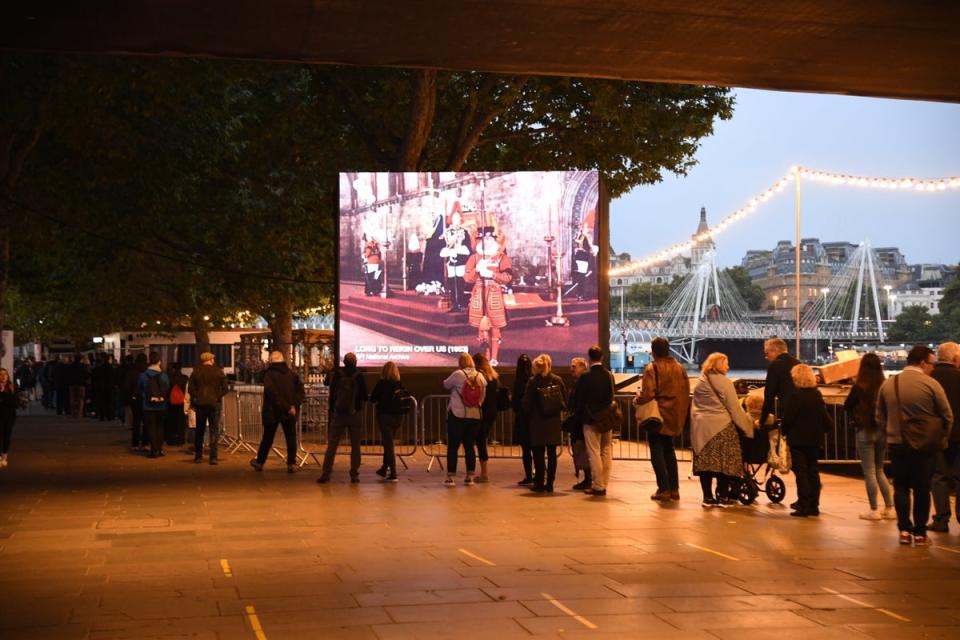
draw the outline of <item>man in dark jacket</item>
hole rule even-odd
[[[129,407],[131,429],[132,433],[131,446],[132,451],[143,450],[146,446],[148,438],[143,419],[143,399],[140,391],[139,380],[141,375],[147,368],[147,357],[142,351],[130,365],[126,372],[126,376],[121,386],[121,391],[123,395],[125,405]]]
[[[354,353],[348,353],[343,357],[344,367],[335,371],[330,382],[330,399],[329,435],[321,475],[317,482],[321,484],[329,482],[339,442],[346,430],[349,434],[351,443],[351,462],[350,475],[352,484],[359,482],[359,470],[361,459],[361,413],[363,404],[368,398],[366,385],[362,374],[357,369],[357,359]]]
[[[777,338],[765,340],[764,351],[765,359],[769,362],[764,389],[764,402],[759,420],[755,421],[755,426],[764,425],[770,414],[781,418],[786,401],[794,391],[793,381],[790,374],[791,369],[800,362],[788,352],[786,341]]]
[[[296,426],[297,416],[305,395],[303,383],[295,372],[291,371],[285,362],[283,352],[273,351],[270,355],[270,364],[263,375],[264,395],[262,410],[262,418],[264,431],[257,456],[249,462],[255,470],[261,471],[271,449],[278,425],[282,427],[286,441],[288,473],[296,473],[297,449]]]
[[[164,456],[163,447],[163,417],[167,408],[170,385],[169,378],[162,370],[160,353],[150,352],[148,368],[139,376],[138,387],[143,409],[143,425],[150,444],[150,452],[148,457],[155,458]]]
[[[584,428],[584,435],[592,472],[592,486],[584,492],[594,496],[605,496],[612,468],[612,430],[602,431],[594,424],[594,417],[607,410],[614,397],[614,388],[611,374],[602,364],[603,353],[599,346],[592,346],[588,351],[590,369],[579,378],[575,391],[582,414],[580,418]]]
[[[228,391],[227,380],[221,368],[215,365],[215,355],[210,352],[203,352],[200,357],[200,364],[192,370],[187,387],[190,397],[190,403],[195,412],[196,422],[194,463],[202,463],[203,451],[203,442],[206,429],[209,427],[209,464],[217,465],[219,430],[219,413],[220,401]]]
[[[955,424],[950,433],[947,449],[937,454],[936,466],[932,481],[932,493],[935,510],[933,521],[926,527],[930,531],[946,533],[949,529],[949,522],[951,514],[950,495],[953,490],[960,489],[960,429]],[[955,419],[960,415],[960,346],[955,342],[945,342],[939,346],[937,353],[937,361],[930,375],[943,387]],[[960,509],[957,509],[957,518],[960,523]]]

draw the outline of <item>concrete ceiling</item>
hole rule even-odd
[[[960,102],[960,2],[953,0],[793,0],[789,1],[737,0],[421,0],[87,0],[69,2],[27,1],[0,7],[0,49],[215,57],[373,66],[420,67],[530,74],[586,76]]]

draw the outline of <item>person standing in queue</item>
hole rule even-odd
[[[818,517],[821,486],[818,463],[825,433],[833,428],[834,424],[826,409],[822,395],[818,389],[815,374],[810,366],[798,363],[790,370],[793,392],[788,396],[784,406],[782,428],[790,449],[793,470],[796,480],[798,497],[795,510],[789,514],[794,517]]]
[[[167,408],[170,383],[167,374],[162,371],[160,354],[156,352],[151,352],[148,361],[148,368],[140,375],[138,384],[143,410],[143,427],[150,445],[149,458],[163,457],[163,418]]]
[[[567,402],[568,414],[563,423],[563,430],[569,433],[576,468],[583,472],[583,479],[571,487],[577,492],[588,489],[592,486],[590,462],[585,440],[582,418],[584,411],[584,405],[577,393],[577,384],[581,376],[587,372],[587,364],[585,359],[581,357],[574,357],[570,363],[570,369],[573,380]]]
[[[146,371],[148,363],[146,354],[140,352],[127,370],[125,379],[123,383],[123,391],[126,404],[129,408],[132,439],[131,440],[131,451],[142,451],[146,449],[148,437],[144,424],[143,413],[143,401],[139,381],[142,374]]]
[[[8,466],[8,458],[14,424],[16,420],[16,414],[18,402],[18,390],[7,369],[0,367],[0,437],[2,441],[0,445],[0,468]]]
[[[742,409],[733,383],[727,376],[729,369],[728,357],[722,353],[717,352],[709,355],[702,364],[701,375],[694,388],[691,403],[691,415],[690,436],[693,455],[692,472],[699,477],[703,495],[702,507],[706,508],[732,505],[733,494],[732,490],[743,473],[743,458],[737,430],[741,430],[750,438],[754,433],[754,425],[749,415]],[[716,489],[712,486],[715,479]]]
[[[202,463],[205,431],[209,430],[209,464],[216,465],[218,457],[219,423],[220,400],[227,394],[229,389],[226,377],[221,368],[215,365],[215,355],[211,352],[205,352],[200,355],[200,364],[193,369],[187,385],[196,419],[194,450],[194,463]]]
[[[685,369],[671,356],[668,341],[661,337],[655,337],[651,343],[652,360],[644,370],[641,389],[636,400],[640,403],[656,400],[663,421],[655,430],[648,432],[651,460],[657,483],[657,490],[650,498],[659,501],[679,501],[679,478],[673,439],[681,434],[688,418],[690,401],[690,383]]]
[[[524,477],[517,484],[521,486],[528,486],[533,484],[533,462],[532,453],[530,448],[528,420],[523,408],[523,400],[528,380],[532,374],[532,362],[528,355],[524,353],[519,356],[517,361],[515,378],[511,395],[511,407],[513,412],[514,440],[521,448],[521,456],[524,473]]]
[[[270,353],[270,363],[263,376],[264,389],[262,410],[263,434],[256,457],[249,462],[256,471],[261,471],[272,447],[278,426],[282,428],[286,443],[286,459],[288,473],[295,473],[297,469],[296,462],[297,447],[296,426],[297,416],[305,395],[303,384],[299,376],[288,367],[282,352],[274,351]]]
[[[592,487],[585,490],[586,494],[597,497],[602,497],[606,495],[612,469],[612,430],[604,429],[595,418],[609,409],[614,399],[615,387],[612,373],[602,365],[603,353],[599,346],[594,345],[589,348],[588,355],[590,367],[587,373],[579,378],[575,392],[583,412],[581,419],[583,423],[584,437],[590,461]]]
[[[447,476],[443,484],[448,487],[455,486],[459,448],[463,445],[466,471],[465,486],[473,486],[476,462],[475,453],[475,438],[479,430],[486,383],[484,376],[476,370],[473,358],[467,352],[461,352],[458,361],[458,369],[452,372],[443,382],[444,388],[450,391],[447,415]]]
[[[793,380],[790,374],[791,369],[798,364],[799,360],[789,354],[786,342],[778,337],[764,341],[764,357],[769,362],[764,389],[764,402],[759,419],[755,421],[755,428],[767,424],[767,417],[772,414],[779,419],[782,415],[786,401],[794,391]]]
[[[383,366],[380,379],[376,383],[370,395],[370,401],[376,405],[376,416],[378,427],[380,432],[383,455],[382,466],[375,472],[386,482],[398,482],[394,442],[397,430],[401,422],[403,415],[398,393],[402,393],[402,385],[398,366],[392,361],[388,361]]]
[[[949,435],[947,448],[937,454],[936,464],[932,480],[932,494],[935,513],[933,520],[928,526],[929,531],[948,533],[951,513],[950,504],[950,494],[960,492],[960,428],[954,426]],[[940,344],[937,353],[937,361],[930,375],[943,387],[955,419],[960,413],[960,345],[953,341]],[[956,520],[960,523],[960,505],[956,505]]]
[[[481,420],[476,439],[476,449],[481,473],[474,478],[476,483],[489,483],[488,462],[489,458],[488,447],[488,440],[490,431],[496,420],[498,412],[497,403],[497,393],[499,386],[499,376],[491,363],[484,354],[478,353],[473,356],[476,368],[484,377],[487,382],[484,395],[484,399],[481,409]]]
[[[534,482],[532,490],[538,493],[553,493],[557,466],[557,449],[562,443],[561,416],[566,406],[566,392],[562,379],[552,372],[552,360],[548,354],[541,354],[533,360],[533,375],[528,382],[524,397],[524,409],[529,421],[530,442],[534,466]]]
[[[349,351],[343,358],[343,367],[335,371],[330,382],[330,410],[328,443],[324,458],[321,475],[317,481],[320,485],[329,482],[332,472],[339,443],[345,432],[349,434],[351,443],[350,470],[351,483],[359,483],[359,468],[361,464],[361,411],[368,398],[367,389],[362,373],[357,370],[357,356]]]
[[[928,545],[927,522],[930,510],[930,490],[938,452],[945,448],[955,418],[943,388],[931,375],[935,367],[934,352],[925,345],[915,345],[908,353],[906,366],[902,372],[886,380],[881,387],[877,404],[877,421],[885,427],[894,483],[894,505],[896,510],[900,544],[922,546]],[[929,448],[923,443],[934,443]]]
[[[852,386],[844,404],[849,424],[856,425],[856,445],[861,464],[869,506],[869,510],[859,515],[860,519],[868,520],[895,519],[892,491],[884,470],[887,451],[886,433],[876,421],[876,407],[879,391],[885,377],[880,359],[875,353],[868,353],[862,356],[855,382]],[[883,496],[884,508],[882,512],[878,508],[877,492]]]

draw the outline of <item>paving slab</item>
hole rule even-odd
[[[426,471],[426,457],[410,460],[399,484],[384,485],[372,474],[379,460],[365,456],[359,484],[350,484],[340,458],[334,483],[317,487],[315,464],[292,476],[274,459],[260,475],[248,469],[249,453],[224,454],[220,466],[190,465],[188,452],[176,447],[164,459],[150,460],[126,451],[128,433],[121,425],[37,415],[19,418],[11,463],[0,474],[0,638],[204,638],[256,639],[255,626],[269,639],[311,637],[377,640],[416,638],[480,639],[656,637],[660,640],[930,638],[960,638],[960,535],[938,536],[929,548],[900,548],[893,524],[860,521],[856,516],[864,507],[862,480],[824,473],[823,516],[798,523],[783,506],[764,504],[724,510],[702,510],[696,481],[688,479],[689,463],[681,463],[682,502],[663,506],[649,500],[654,484],[649,462],[616,462],[608,500],[591,499],[565,488],[575,482],[569,457],[561,456],[557,494],[543,499],[515,486],[520,462],[492,459],[490,485],[446,489],[439,470]]]

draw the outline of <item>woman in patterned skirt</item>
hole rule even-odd
[[[693,473],[699,476],[703,493],[703,508],[732,504],[730,489],[742,473],[742,456],[736,428],[740,429],[751,438],[753,434],[753,423],[750,417],[741,407],[733,383],[726,375],[729,370],[728,357],[722,353],[711,353],[702,365],[702,373],[694,389],[691,410],[691,437],[693,452]],[[714,479],[717,485],[715,494],[713,487]]]

